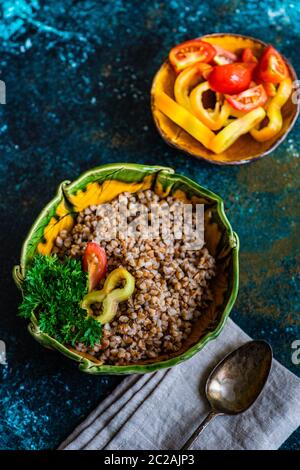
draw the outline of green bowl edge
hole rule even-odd
[[[49,212],[56,202],[57,204],[63,195],[63,189],[66,185],[69,191],[77,187],[90,176],[94,176],[102,173],[110,169],[117,171],[122,169],[131,170],[139,170],[144,175],[156,173],[174,177],[174,182],[178,181],[198,191],[213,200],[217,203],[217,212],[227,232],[229,243],[232,249],[232,281],[231,292],[217,327],[203,337],[193,346],[188,350],[180,355],[164,361],[156,362],[151,364],[120,366],[102,365],[96,365],[88,359],[76,354],[54,339],[40,330],[38,326],[34,314],[28,328],[29,332],[39,343],[48,348],[57,350],[66,356],[80,363],[78,368],[84,372],[95,375],[118,375],[143,374],[152,372],[179,364],[195,355],[210,341],[217,338],[223,329],[226,321],[231,311],[237,297],[239,285],[239,239],[237,234],[233,231],[230,223],[225,213],[223,199],[213,192],[203,187],[189,178],[176,173],[172,168],[163,166],[123,163],[115,163],[96,167],[85,172],[72,182],[65,181],[60,184],[56,195],[45,207],[40,213],[31,228],[22,246],[20,265],[14,266],[13,271],[13,278],[18,288],[22,291],[22,280],[25,271],[26,257],[26,251],[32,236],[40,222]]]
[[[161,166],[124,163],[116,163],[112,164],[107,164],[96,167],[83,173],[76,179],[72,183],[68,180],[63,181],[59,186],[55,196],[42,210],[37,217],[34,223],[31,227],[25,240],[22,245],[20,266],[15,266],[13,270],[13,277],[18,286],[19,287],[20,277],[24,276],[24,270],[26,263],[26,253],[32,237],[40,223],[52,208],[54,204],[59,202],[61,198],[65,196],[65,191],[71,191],[75,188],[82,182],[90,176],[103,173],[111,169],[115,173],[116,171],[124,169],[129,170],[139,170],[143,174],[157,173],[163,171],[167,173],[175,173],[172,168]]]

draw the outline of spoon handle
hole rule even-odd
[[[217,411],[211,410],[209,413],[197,428],[191,436],[185,443],[181,449],[182,450],[188,450],[193,443],[201,432],[202,432],[213,418],[219,414],[219,413],[215,412]]]

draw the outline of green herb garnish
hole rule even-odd
[[[81,261],[69,258],[61,262],[56,255],[48,256],[36,255],[32,265],[27,271],[23,286],[23,301],[19,308],[19,316],[30,319],[33,312],[37,318],[40,330],[64,344],[73,344],[80,342],[88,346],[93,347],[95,342],[99,342],[102,334],[102,325],[91,316],[86,317],[86,311],[81,308],[81,301],[87,293],[87,274],[82,270]]]

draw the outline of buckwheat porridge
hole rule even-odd
[[[209,283],[215,274],[215,261],[205,246],[196,250],[186,249],[185,238],[174,240],[158,237],[145,240],[143,224],[136,226],[136,237],[125,237],[119,234],[111,240],[103,238],[103,233],[113,229],[113,220],[112,213],[108,218],[104,216],[100,206],[93,205],[78,214],[74,227],[70,232],[62,230],[56,240],[53,252],[62,258],[67,257],[78,258],[82,256],[88,242],[96,242],[106,251],[108,265],[107,270],[108,274],[118,267],[124,267],[135,279],[135,290],[129,299],[119,304],[117,313],[111,322],[104,324],[101,341],[95,343],[94,348],[89,348],[80,343],[76,343],[76,349],[81,352],[91,354],[104,363],[122,365],[150,359],[155,360],[159,355],[174,353],[180,349],[185,339],[190,335],[193,323],[202,315],[204,309],[212,299]],[[172,197],[161,198],[150,190],[134,193],[124,193],[110,203],[112,212],[118,212],[122,197],[127,205],[129,221],[136,216],[135,204],[140,203],[148,214],[152,203],[169,206],[171,217],[171,231],[176,223],[176,216],[184,203]],[[102,305],[95,303],[92,307],[95,316],[101,311]]]

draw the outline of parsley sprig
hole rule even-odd
[[[86,310],[83,310],[80,305],[83,298],[87,293],[87,274],[82,270],[81,261],[69,258],[61,262],[56,255],[48,256],[36,255],[32,265],[27,271],[23,286],[23,301],[19,308],[19,316],[30,319],[33,311],[37,318],[40,329],[63,344],[69,344],[73,345],[79,341],[87,346],[93,347],[95,342],[99,342],[102,332],[102,325],[92,317],[86,317]]]

